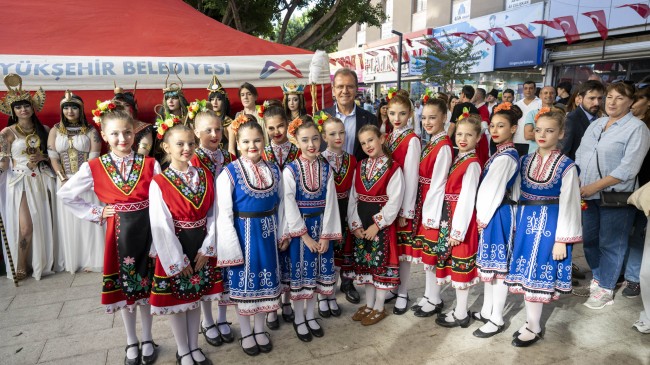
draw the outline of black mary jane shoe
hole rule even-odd
[[[282,317],[285,322],[290,323],[288,322],[293,322],[295,318],[295,315],[290,303],[283,303],[282,306]],[[285,314],[284,311],[284,307],[285,307],[288,306],[291,308],[291,312],[289,314]]]
[[[493,324],[498,329],[494,332],[482,332],[480,328],[475,330],[473,333],[474,336],[480,338],[489,338],[504,331],[504,325],[498,325],[490,320],[488,320],[488,322]]]
[[[273,347],[273,345],[271,341],[270,334],[267,332],[263,332],[259,333],[254,333],[254,335],[266,335],[267,338],[269,342],[267,344],[263,345],[257,343],[257,338],[256,341],[257,345],[261,353],[268,353],[272,351]]]
[[[388,292],[393,296],[385,300],[384,303],[387,304],[392,302],[397,299],[399,295],[391,290],[391,291]]]
[[[404,296],[399,294],[394,298],[400,297],[398,298],[403,298],[407,300],[407,302],[404,308],[398,308],[396,305],[393,309],[393,314],[398,315],[402,315],[408,311],[408,303],[410,300],[408,296],[409,295]]]
[[[328,318],[331,316],[331,312],[328,304],[328,309],[324,311],[320,309],[320,303],[322,302],[326,302],[326,305],[328,300],[329,299],[323,298],[325,299],[318,299],[318,312],[320,316],[324,318]]]
[[[266,316],[266,321],[267,327],[271,330],[278,330],[280,327],[279,317],[277,315],[277,311],[276,314],[276,319],[273,321],[269,321],[268,316],[268,312]]]
[[[141,364],[144,365],[149,365],[154,364],[157,358],[158,354],[157,347],[160,347],[152,340],[148,341],[144,341],[140,344],[142,345],[141,350],[142,355],[141,358]],[[145,356],[143,353],[142,348],[143,348],[145,344],[149,344],[153,347],[153,351],[151,355]]]
[[[512,336],[514,338],[519,336],[520,335],[520,331],[518,330],[514,332]],[[526,326],[528,323],[529,322],[526,322]]]
[[[467,328],[470,323],[471,315],[469,311],[467,317],[461,320],[457,319],[454,312],[452,310],[451,314],[454,321],[450,322],[446,321],[446,314],[438,317],[435,321],[437,325],[447,328],[452,328],[456,327]]]
[[[413,305],[410,308],[410,310],[415,312],[416,311],[422,307],[423,306],[421,306],[417,303]],[[427,299],[425,300],[429,301],[429,298],[425,296],[423,296],[423,299]]]
[[[182,358],[187,357],[185,356],[190,356],[191,358],[191,352],[189,352],[181,356],[177,351],[176,354],[176,364],[178,365],[182,365]],[[194,361],[193,359],[193,363],[195,363]]]
[[[141,360],[141,352],[139,347],[139,343],[134,343],[136,344],[127,345],[125,348],[125,352],[126,354],[130,348],[134,347],[138,348],[138,352],[136,357],[132,359],[129,359],[125,353],[125,355],[124,364],[127,365],[139,365]]]
[[[205,360],[201,361],[194,360],[194,363],[198,365],[213,365],[213,363],[203,352],[201,348],[197,348],[195,349],[190,351],[190,353],[196,352],[197,351],[201,353],[203,355],[204,359]]]
[[[223,331],[219,330],[220,336],[223,342],[226,343],[232,343],[235,339],[232,330],[230,326],[233,323],[225,321],[227,322],[221,322],[217,323],[217,326],[227,325],[230,330],[228,334],[223,333]]]
[[[313,338],[312,335],[311,331],[308,325],[304,322],[297,324],[293,322],[294,331],[299,339],[304,342],[311,342]],[[306,334],[300,334],[298,331],[298,327],[304,324],[307,328],[308,330]]]
[[[327,298],[329,310],[332,316],[337,317],[339,317],[342,313],[342,311],[336,300],[336,298],[331,298],[333,299],[328,299]],[[335,309],[332,308],[329,304],[330,301],[337,303],[337,308]]]
[[[354,286],[353,281],[349,279],[345,279],[347,280],[342,281],[340,288],[341,293],[342,291],[346,296],[346,300],[351,303],[356,304],[360,303],[360,296],[358,292]]]
[[[413,314],[417,317],[428,317],[441,313],[444,306],[444,302],[442,300],[441,302],[437,304],[431,303],[431,302],[427,300],[428,303],[434,306],[434,309],[430,311],[426,311],[422,310],[422,307],[418,308]]]
[[[324,332],[322,328],[322,327],[318,321],[321,318],[316,318],[312,319],[308,319],[306,320],[307,324],[307,327],[310,333],[314,336],[319,338],[324,336]],[[308,323],[312,321],[314,322],[320,327],[317,329],[313,329]]]
[[[480,311],[478,312],[470,312],[470,316],[475,320],[483,322],[484,324],[488,323],[488,319],[483,317]]]
[[[529,340],[523,340],[519,339],[518,335],[513,338],[512,345],[516,347],[526,347],[530,346],[543,338],[543,334],[542,332],[538,333],[536,333],[532,331],[528,328],[526,327],[525,329],[536,336],[533,339]]]
[[[259,346],[256,344],[253,346],[248,348],[244,348],[243,345],[243,340],[254,335],[253,333],[252,333],[248,335],[240,338],[239,340],[240,342],[240,346],[241,346],[244,353],[250,356],[255,356],[259,354],[260,352]]]
[[[222,345],[223,343],[219,329],[218,329],[216,324],[210,325],[212,326],[204,327],[201,323],[200,331],[203,335],[206,341],[209,345],[217,347]],[[213,338],[208,336],[208,331],[213,328],[214,328],[216,329],[217,333],[216,337]]]

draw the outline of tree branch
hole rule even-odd
[[[295,47],[301,47],[303,43],[312,36],[316,32],[320,31],[321,26],[327,22],[329,22],[334,15],[341,4],[342,0],[337,0],[334,4],[323,17],[322,17],[307,31],[302,35],[293,40],[291,45]]]
[[[301,48],[307,48],[318,42],[320,40],[327,35],[327,33],[331,30],[335,23],[334,21],[328,23],[325,27],[320,29],[317,33],[315,33],[309,38],[302,43]],[[344,33],[345,31],[341,32]]]
[[[228,0],[229,8],[231,8],[235,25],[235,28],[240,31],[243,31],[241,21],[235,0]]]
[[[300,3],[302,1],[298,0],[292,0],[292,1],[288,8],[284,18],[282,24],[278,37],[276,40],[277,43],[283,44],[289,22],[291,17],[293,13]]]

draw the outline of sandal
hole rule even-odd
[[[258,347],[257,343],[253,346],[248,348],[244,348],[243,345],[243,340],[249,337],[254,336],[254,333],[252,333],[248,335],[240,338],[239,341],[240,341],[240,345],[245,353],[250,356],[255,356],[259,354],[260,352],[259,345]]]
[[[441,313],[444,306],[444,303],[441,299],[441,303],[435,304],[427,300],[427,303],[431,304],[435,308],[430,311],[424,311],[421,307],[416,310],[414,314],[417,317],[428,317]]]
[[[478,312],[471,312],[471,317],[476,320],[479,321],[484,322],[482,323],[487,324],[489,320],[486,318],[482,317],[482,315],[480,311]]]
[[[358,309],[352,317],[352,320],[355,321],[362,321],[362,319],[368,315],[373,311],[365,305]]]
[[[198,365],[213,365],[212,361],[204,354],[201,348],[197,348],[193,350],[190,350],[190,353],[196,352],[197,351],[201,353],[203,355],[204,359],[205,360],[200,361],[194,360],[194,363]]]
[[[294,331],[299,339],[304,342],[311,342],[313,338],[308,325],[304,322],[298,323],[297,325],[294,321],[293,323]],[[301,325],[305,325],[307,328],[307,333],[305,334],[300,334],[298,331],[298,327]]]
[[[336,298],[332,298],[334,299],[327,299],[328,302],[328,306],[330,309],[331,316],[338,317],[342,314],[342,310],[341,309],[338,305]],[[329,303],[332,301],[337,304],[337,308],[336,309],[332,309],[331,305]]]
[[[387,299],[385,299],[384,304],[389,303],[397,299],[398,295],[398,294],[392,291],[392,290],[388,292],[393,295],[393,296]]]
[[[276,317],[274,321],[270,321],[268,317],[269,317],[269,313],[267,313],[266,317],[266,321],[267,327],[271,330],[278,330],[280,327],[279,317],[277,315],[277,311],[276,313]]]
[[[328,309],[325,311],[321,310],[320,307],[320,303],[322,302],[326,302],[326,305],[328,300],[329,299],[325,298],[323,299],[318,299],[318,312],[320,316],[324,318],[328,318],[331,316],[331,312],[328,304]]]
[[[377,323],[387,317],[386,311],[384,310],[380,312],[376,310],[373,310],[373,311],[361,320],[361,324],[365,326],[368,326],[373,325]]]
[[[412,311],[416,311],[422,307],[417,303],[412,306],[411,306],[410,310]],[[426,299],[426,301],[429,301],[429,298],[427,296],[423,296],[423,299]]]
[[[191,351],[181,356],[177,351],[176,356],[176,363],[177,365],[181,365],[182,363],[182,358],[183,358],[189,355],[191,358]]]
[[[437,317],[435,322],[439,325],[446,328],[452,328],[457,327],[466,328],[470,325],[471,315],[469,311],[466,317],[460,320],[455,316],[455,311],[452,311],[451,314],[453,322],[448,322],[446,319],[446,314],[442,316]]]

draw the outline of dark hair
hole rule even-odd
[[[505,89],[502,93],[502,95],[508,93],[514,96],[515,94],[514,90],[510,89]]]
[[[607,87],[606,92],[608,94],[613,91],[615,91],[622,95],[627,97],[633,99],[634,97],[635,92],[634,85],[625,83],[626,82],[618,82],[616,83],[612,83]]]
[[[442,99],[440,98],[431,98],[425,103],[423,107],[431,106],[435,106],[436,107],[445,115],[448,111],[447,103]]]
[[[252,83],[244,82],[239,88],[239,92],[240,94],[243,89],[245,89],[252,93],[257,99],[258,95],[258,92],[254,85],[250,84]]]
[[[61,105],[60,122],[67,128],[72,126],[63,113],[63,108],[70,106],[77,107],[79,110],[79,120],[80,124],[84,127],[89,127],[89,124],[86,118],[84,111],[84,104],[82,98],[76,95],[72,95],[72,99],[76,100],[80,103],[70,102],[65,102]],[[64,96],[62,100],[66,98]]]
[[[220,112],[222,116],[230,116],[230,102],[228,97],[227,94],[218,92],[211,92],[208,97],[208,101],[211,102],[214,98],[221,100],[223,103],[222,110],[216,111],[214,112]]]
[[[376,135],[377,138],[381,138],[382,136],[380,129],[376,126],[372,124],[367,124],[363,126],[362,126],[357,134],[357,139],[359,139],[360,135],[366,132],[371,132]],[[387,144],[384,143],[380,146],[382,146],[382,151],[386,156],[388,159],[388,165],[391,166],[393,161],[392,155],[389,148],[388,148]]]
[[[283,107],[277,105],[273,105],[266,108],[263,116],[265,120],[269,118],[278,117],[280,117],[286,123],[288,123],[288,118]]]
[[[265,134],[264,132],[261,125],[257,121],[256,117],[250,114],[244,114],[244,115],[247,119],[247,121],[239,126],[239,128],[236,135],[236,139],[239,140],[241,133],[240,133],[242,129],[252,128],[259,132],[262,135],[263,139]]]
[[[605,89],[604,85],[600,82],[595,80],[588,80],[579,85],[577,89],[577,95],[584,97],[588,92],[593,91],[600,92],[604,94],[605,93]]]
[[[533,84],[531,85],[536,86],[536,82],[531,80],[527,80],[529,81],[525,81],[523,84],[524,86],[526,85],[528,85]]]
[[[339,68],[335,73],[332,79],[332,83],[334,86],[334,80],[336,80],[336,77],[340,75],[353,77],[355,82],[355,86],[358,86],[358,78],[356,72],[352,70],[349,68]]]
[[[377,109],[377,115],[376,113],[377,119],[379,124],[381,124],[383,121],[381,117],[381,109],[383,106],[387,106],[388,103],[384,100],[382,98],[382,100],[379,104],[378,108]]]
[[[470,114],[469,116],[461,119],[456,122],[456,131],[460,125],[465,124],[469,125],[474,128],[475,131],[480,138],[481,131],[482,129],[481,124],[482,120],[480,115],[476,114]]]
[[[567,93],[571,94],[572,86],[572,84],[571,83],[567,81],[562,81],[564,82],[560,82],[557,86],[557,89],[561,89],[560,88],[564,89]]]
[[[447,104],[449,100],[449,95],[445,93],[438,93],[436,97],[436,99],[440,99],[442,100]]]
[[[477,88],[476,90],[476,94],[483,98],[483,99],[485,98],[487,94],[485,89],[481,88]]]
[[[15,116],[14,109],[16,107],[24,105],[28,105],[32,108],[33,114],[32,112],[31,120],[34,125],[35,131],[41,141],[40,148],[42,154],[47,155],[47,146],[48,134],[45,129],[44,125],[41,123],[36,114],[36,110],[30,102],[26,100],[20,100],[10,104],[11,110],[11,114],[9,117],[7,125],[10,126],[18,123],[18,118]]]
[[[172,114],[166,102],[169,98],[173,97],[177,97],[179,100],[180,117],[183,118],[187,115],[187,106],[190,104],[181,92],[175,91],[177,92],[168,92],[164,93],[162,107],[163,105],[163,110],[165,114]]]
[[[299,116],[307,114],[305,103],[305,99],[304,94],[288,94],[283,96],[282,107],[284,108],[285,112],[288,117],[291,117],[291,111],[288,106],[288,99],[289,95],[297,95],[298,97],[298,112]]]
[[[634,95],[635,102],[642,98],[648,100],[650,100],[650,87],[646,87],[639,89],[635,92],[635,97]],[[650,125],[649,123],[650,121],[650,108],[649,108],[644,116],[640,118],[646,125]]]
[[[137,118],[138,109],[137,108],[137,102],[133,93],[131,92],[118,92],[120,93],[115,93],[114,96],[113,100],[123,102],[127,104],[131,107],[132,113],[134,118]]]
[[[505,109],[501,109],[494,111],[493,109],[493,113],[490,119],[491,121],[494,116],[498,115],[503,117],[507,119],[511,126],[515,126],[518,125],[518,120],[523,116],[523,112],[517,105],[511,104],[509,111]],[[497,106],[495,109],[499,108]]]
[[[475,93],[475,89],[470,85],[464,85],[461,90],[461,93],[465,95],[466,98],[471,99],[474,97]]]

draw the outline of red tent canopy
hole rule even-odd
[[[162,93],[168,68],[178,67],[180,80],[172,73],[169,82],[182,83],[187,100],[207,98],[207,87],[214,73],[228,91],[234,111],[240,108],[237,87],[244,82],[249,82],[258,87],[260,100],[283,97],[279,85],[290,79],[307,84],[312,52],[268,41],[237,31],[202,14],[181,0],[143,0],[83,1],[63,0],[56,2],[41,0],[31,0],[13,3],[3,9],[3,30],[0,34],[0,75],[16,73],[22,76],[25,89],[32,91],[41,86],[47,91],[47,102],[39,117],[47,124],[56,123],[59,117],[59,102],[65,89],[69,89],[83,98],[86,104],[85,112],[89,114],[97,99],[104,100],[112,97],[113,82],[130,91],[138,81],[137,99],[140,111],[138,118],[150,122],[154,117],[153,106],[162,102]],[[329,70],[325,70],[320,82],[329,84]],[[323,92],[319,86],[319,99]]]

